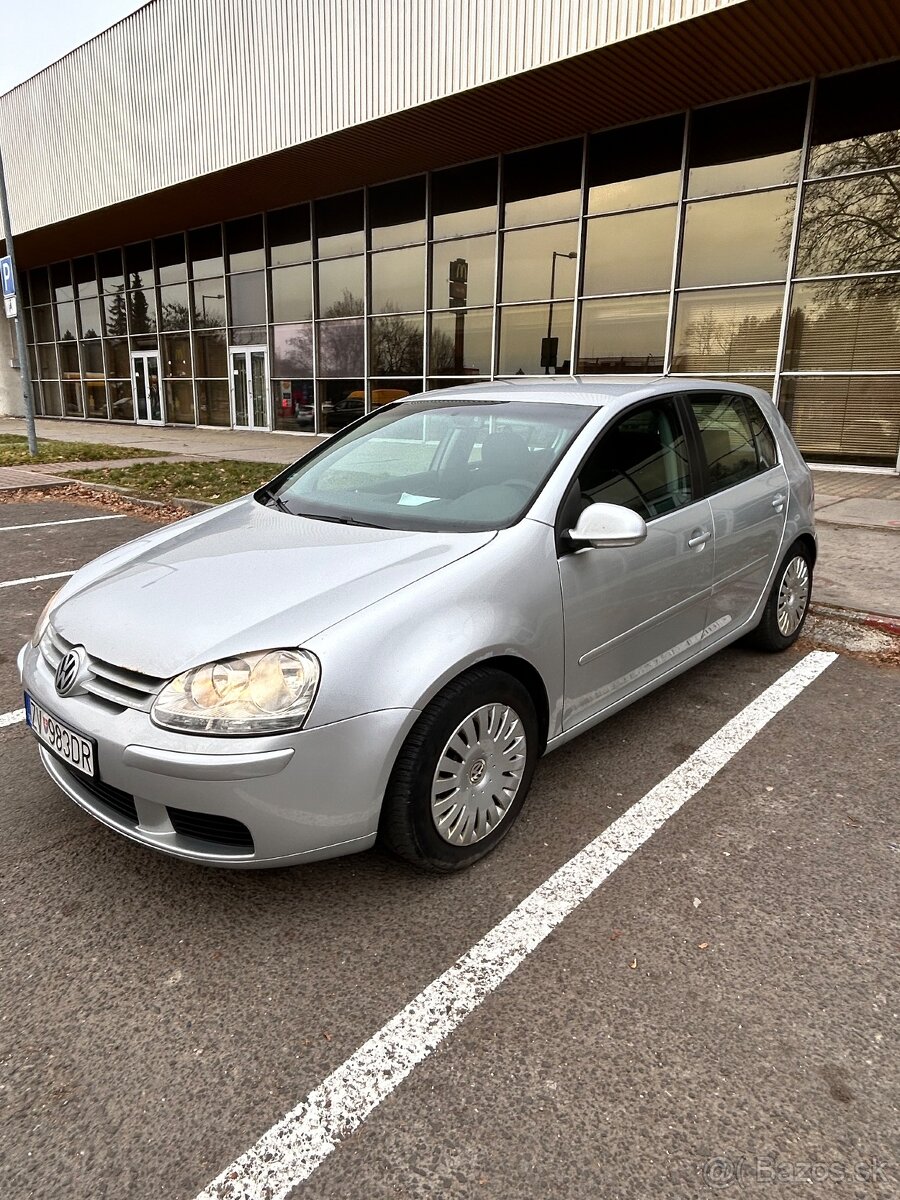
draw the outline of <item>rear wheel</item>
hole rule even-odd
[[[406,739],[393,770],[384,801],[378,841],[385,848],[420,867],[442,873],[464,869],[491,851],[510,829],[522,807],[530,785],[538,752],[539,730],[534,705],[526,688],[518,680],[496,669],[477,667],[451,683],[432,701]]]
[[[783,560],[776,575],[759,625],[749,637],[750,643],[758,648],[772,652],[784,651],[799,638],[807,615],[811,593],[813,567],[810,552],[801,542],[793,545]]]

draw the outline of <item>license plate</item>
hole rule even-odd
[[[95,776],[95,741],[78,733],[46,711],[26,693],[25,700],[26,722],[40,742],[66,763],[82,773],[91,777]]]

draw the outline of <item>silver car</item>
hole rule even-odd
[[[96,818],[133,840],[193,861],[236,866],[285,865],[382,846],[420,866],[444,872],[465,867],[495,847],[521,811],[538,758],[745,634],[764,650],[784,650],[799,636],[807,610],[816,551],[811,475],[768,395],[751,388],[706,380],[660,378],[652,382],[599,377],[506,382],[452,388],[384,406],[322,444],[256,493],[125,544],[78,571],[47,606],[19,659],[28,719],[45,769],[62,791]]]

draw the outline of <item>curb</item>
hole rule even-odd
[[[810,609],[811,615],[847,621],[856,624],[878,629],[893,636],[900,637],[900,617],[894,617],[886,614],[857,610],[838,606],[810,603]]]
[[[66,484],[72,484],[89,491],[100,491],[114,493],[134,504],[156,509],[165,509],[175,507],[180,507],[192,512],[203,512],[216,506],[211,503],[192,499],[175,497],[167,501],[159,501],[135,495],[125,488],[113,485],[97,483],[79,480],[67,480]]]

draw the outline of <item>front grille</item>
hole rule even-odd
[[[253,853],[254,848],[253,840],[248,827],[233,819],[212,814],[168,807],[167,812],[174,828],[179,834],[202,841],[214,842]]]
[[[88,653],[88,666],[92,674],[82,685],[85,691],[98,698],[121,708],[149,711],[155,696],[167,680],[111,664]],[[49,624],[40,644],[41,654],[51,671],[55,672],[60,660],[74,646]]]
[[[91,778],[74,770],[60,760],[57,760],[64,774],[90,794],[107,809],[137,825],[138,818],[134,799],[132,795],[105,783],[98,778]]]

